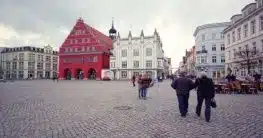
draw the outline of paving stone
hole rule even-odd
[[[0,137],[70,137],[123,138],[141,137],[146,138],[187,137],[252,137],[259,138],[263,136],[263,94],[255,95],[216,95],[216,99],[218,104],[218,108],[212,110],[212,115],[210,123],[205,122],[203,108],[201,117],[197,117],[194,112],[196,104],[196,92],[192,90],[189,102],[189,112],[186,118],[181,118],[179,113],[177,99],[175,91],[170,88],[170,81],[165,81],[159,84],[159,89],[156,84],[154,87],[150,88],[148,93],[150,98],[146,100],[138,100],[138,94],[137,87],[131,87],[129,82],[121,81],[116,82],[80,81],[61,81],[57,84],[47,80],[40,80],[36,81],[16,81],[12,84],[8,83],[0,83]],[[113,107],[132,107],[128,110],[117,110]]]

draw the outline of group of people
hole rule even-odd
[[[211,104],[216,102],[214,100],[215,94],[214,83],[212,79],[208,77],[206,73],[205,72],[201,72],[201,76],[194,81],[186,75],[186,72],[181,72],[178,78],[174,78],[172,82],[171,87],[176,90],[179,106],[179,110],[181,114],[182,117],[186,117],[186,116],[188,112],[188,103],[190,92],[193,88],[197,90],[197,100],[196,113],[199,117],[201,114],[201,110],[203,101],[205,101],[205,117],[207,122],[211,121],[210,120],[211,108]],[[147,73],[142,74],[137,77],[133,75],[132,79],[132,83],[135,88],[136,84],[136,80],[138,84],[138,95],[139,99],[143,99],[146,100],[146,97],[148,88],[153,86],[154,85],[154,81],[149,77]]]
[[[200,77],[195,80],[195,82],[194,82],[190,79],[187,77],[185,72],[182,72],[179,77],[179,78],[173,80],[171,87],[176,90],[177,94],[178,101],[179,105],[179,109],[182,117],[186,117],[188,110],[188,103],[190,91],[193,89],[197,89],[197,101],[196,112],[197,116],[200,116],[201,114],[201,110],[203,101],[205,101],[205,118],[208,123],[210,121],[211,107],[211,103],[214,102],[214,98],[215,94],[214,84],[212,79],[207,77],[207,74],[204,72],[202,72]]]
[[[145,73],[143,74],[138,76],[138,78],[135,77],[137,76],[133,76],[132,79],[133,86],[135,87],[136,86],[135,82],[136,84],[136,80],[137,78],[138,88],[138,97],[139,99],[143,99],[146,100],[147,92],[148,88],[153,86],[153,82],[151,78],[149,77],[147,73]]]

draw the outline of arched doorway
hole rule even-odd
[[[68,68],[64,70],[64,78],[67,80],[71,80],[71,73],[70,68],[69,70]]]
[[[95,78],[96,80],[96,70],[94,68],[90,68],[88,71],[88,79],[94,80]]]
[[[76,70],[76,79],[81,80],[84,78],[83,70],[79,68],[77,69]]]

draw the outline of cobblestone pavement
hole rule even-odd
[[[0,83],[0,138],[11,137],[23,137],[27,138],[48,137],[84,137],[109,138],[113,137],[120,138],[127,138],[140,137],[144,138],[191,137],[210,137],[227,138],[236,137],[263,138],[263,94],[255,95],[216,95],[218,105],[218,109],[212,109],[212,118],[210,123],[206,123],[204,117],[198,118],[194,113],[196,102],[196,97],[195,92],[191,93],[190,100],[189,115],[185,118],[181,118],[179,114],[178,106],[175,92],[170,87],[170,82],[166,81],[155,86],[149,90],[149,99],[140,101],[137,97],[137,89],[128,82],[123,81],[113,82],[87,81],[61,81],[57,83],[50,81],[38,80],[40,81],[18,81],[11,83]]]

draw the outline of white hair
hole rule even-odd
[[[207,73],[203,71],[203,72],[200,73],[200,77],[207,77]]]

